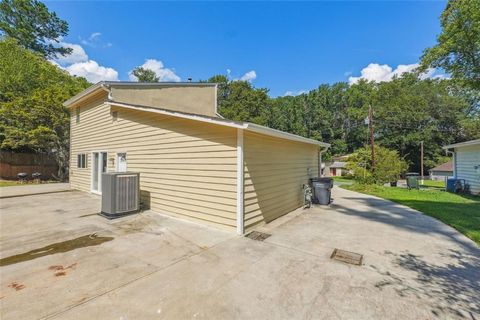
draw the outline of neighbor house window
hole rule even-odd
[[[112,119],[113,121],[117,121],[118,119],[118,111],[113,111],[112,114]]]
[[[87,154],[78,154],[77,157],[77,168],[87,168]]]
[[[79,123],[80,121],[80,107],[78,107],[74,110],[76,110],[76,123]]]

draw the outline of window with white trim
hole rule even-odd
[[[87,154],[83,153],[85,154],[78,154],[77,157],[77,168],[87,168]]]

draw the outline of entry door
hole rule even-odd
[[[102,172],[104,174],[107,170],[107,153],[105,152],[93,152],[92,155],[92,188],[91,188],[93,192],[101,193]]]

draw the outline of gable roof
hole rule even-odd
[[[335,161],[328,167],[333,168],[346,168],[347,164],[347,162],[339,161]]]
[[[453,161],[451,160],[447,162],[433,168],[429,170],[430,172],[433,171],[444,171],[453,172]]]
[[[307,138],[289,133],[248,122],[235,121],[222,118],[211,117],[202,115],[192,114],[177,111],[173,111],[166,108],[160,108],[116,102],[109,99],[106,104],[122,108],[140,111],[155,113],[175,117],[208,123],[235,128],[240,129],[278,138],[315,145],[326,148],[330,147],[330,144],[312,139]]]
[[[443,149],[449,149],[454,148],[467,146],[480,145],[480,139],[475,139],[477,140],[472,140],[464,142],[448,145],[443,147]]]

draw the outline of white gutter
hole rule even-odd
[[[460,147],[476,145],[480,145],[480,139],[475,139],[477,140],[473,140],[460,143],[453,144],[442,147],[444,149],[450,149]]]
[[[111,101],[107,101],[106,104],[108,105],[115,106],[127,109],[149,112],[170,116],[186,119],[204,122],[209,123],[241,129],[244,129],[248,126],[244,123],[238,122],[222,119],[192,114],[191,114],[153,107],[141,106],[133,105]]]
[[[237,234],[242,235],[244,234],[244,148],[243,129],[237,129],[237,161],[236,166],[237,176],[237,180],[236,189],[237,187],[236,195],[237,199],[236,206],[236,226]]]
[[[262,134],[280,138],[290,140],[312,144],[327,148],[330,147],[330,144],[311,139],[303,137],[289,133],[266,127],[258,125],[251,123],[247,123],[246,130]]]
[[[246,122],[240,122],[226,119],[186,113],[174,111],[164,108],[160,108],[128,104],[112,101],[107,101],[106,104],[109,105],[134,110],[149,112],[182,118],[192,120],[215,124],[225,126],[231,127],[270,136],[293,141],[316,145],[325,148],[329,148],[330,144],[292,134],[262,126]]]

